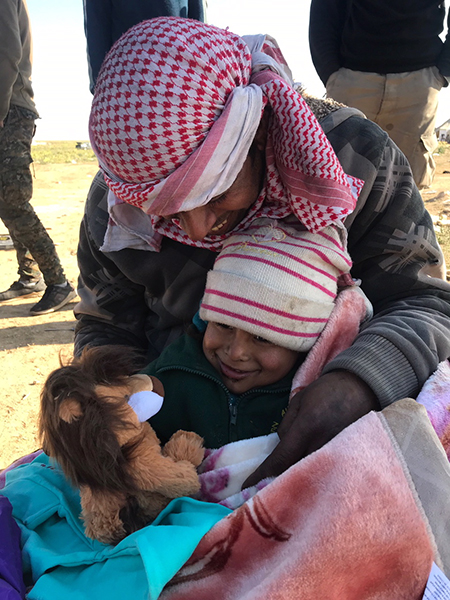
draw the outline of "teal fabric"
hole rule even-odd
[[[111,600],[127,598],[156,600],[164,586],[188,559],[205,533],[231,511],[220,505],[206,503],[187,498],[174,499],[152,524],[128,536],[115,547],[86,538],[79,515],[81,510],[79,492],[69,484],[59,468],[45,454],[41,454],[32,463],[18,467],[7,474],[5,486],[1,493],[8,498],[13,507],[13,516],[21,529],[24,576],[26,585],[34,585],[26,598],[30,600],[45,600],[61,598],[70,600],[107,598]]]

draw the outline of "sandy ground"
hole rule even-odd
[[[69,358],[72,354],[73,332],[75,322],[72,311],[75,301],[56,313],[39,317],[31,317],[28,311],[41,295],[38,294],[0,304],[0,379],[3,385],[3,396],[0,405],[0,468],[7,466],[15,459],[38,448],[37,423],[40,389],[49,372],[58,366],[60,354]],[[33,205],[57,246],[58,252],[70,281],[76,285],[77,275],[76,251],[79,226],[82,216],[85,197],[97,167],[91,164],[63,164],[59,165],[35,165],[34,197]],[[446,155],[436,156],[438,165],[437,176],[431,190],[424,191],[423,196],[428,208],[443,230],[450,229],[446,222],[450,217],[450,151]],[[14,250],[0,250],[0,290],[6,290],[17,278],[17,267]],[[6,232],[0,221],[0,233]],[[450,265],[450,254],[446,262]]]
[[[75,321],[72,312],[75,301],[55,313],[38,317],[29,316],[29,310],[38,300],[41,294],[33,294],[23,298],[0,304],[0,380],[3,386],[3,393],[0,405],[0,468],[6,466],[16,458],[39,447],[36,426],[41,386],[49,372],[58,366],[60,353],[64,356],[71,356]],[[98,167],[92,164],[34,165],[35,172],[33,205],[56,245],[57,250],[69,280],[76,285],[77,273],[76,251],[79,228],[87,191]],[[0,250],[0,290],[6,290],[17,278],[17,264],[14,250]],[[0,221],[0,234],[7,231]]]

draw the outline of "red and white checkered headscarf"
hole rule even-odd
[[[133,205],[151,217],[151,225],[141,237],[156,249],[158,245],[158,233],[191,245],[219,249],[226,236],[212,236],[195,243],[171,221],[163,217],[202,206],[229,189],[243,166],[267,103],[272,110],[266,149],[266,183],[262,194],[238,229],[245,228],[249,221],[262,216],[281,218],[293,213],[312,231],[317,231],[336,220],[340,220],[353,210],[363,182],[345,174],[331,146],[316,119],[299,94],[292,88],[289,70],[274,40],[263,35],[242,38],[230,32],[194,20],[164,17],[143,22],[132,28],[117,41],[106,58],[97,82],[90,120],[91,141],[110,189],[109,207],[112,220],[130,232],[136,219],[136,212],[130,220],[122,203]]]

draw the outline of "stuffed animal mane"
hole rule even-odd
[[[137,439],[121,448],[115,432],[119,428],[127,428],[126,405],[106,401],[97,395],[95,386],[104,385],[113,387],[123,385],[125,378],[136,372],[134,354],[127,349],[120,347],[104,347],[87,348],[80,358],[75,358],[72,363],[54,371],[50,374],[42,392],[39,431],[44,451],[49,455],[57,459],[66,475],[75,486],[88,485],[93,489],[107,489],[111,491],[134,491],[135,483],[127,468],[127,459],[138,443]],[[84,419],[79,419],[80,413],[73,399],[77,402]],[[99,460],[93,461],[94,455]]]
[[[177,431],[163,449],[148,422],[140,423],[137,415],[128,402],[133,390],[129,386],[145,382],[160,396],[164,395],[162,384],[154,378],[135,374],[141,358],[131,349],[120,345],[86,348],[80,357],[50,373],[41,394],[41,409],[39,423],[39,432],[44,451],[58,462],[67,478],[80,490],[83,517],[87,536],[109,543],[115,543],[131,532],[143,526],[156,517],[172,498],[194,494],[200,489],[196,468],[203,459],[202,440],[196,433]]]

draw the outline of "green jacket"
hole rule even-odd
[[[219,374],[204,356],[201,341],[188,335],[184,335],[166,348],[158,358],[147,366],[143,372],[157,377],[163,383],[165,390],[165,398],[162,408],[150,421],[162,443],[166,443],[172,434],[179,429],[194,431],[204,438],[205,448],[218,448],[230,442],[268,434],[276,430],[288,405],[290,388],[296,367],[280,381],[267,387],[252,389],[239,396],[231,393],[223,383]]]

